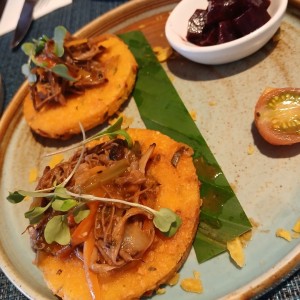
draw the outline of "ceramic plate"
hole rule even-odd
[[[194,271],[199,271],[205,291],[200,295],[183,292],[179,286],[168,288],[165,294],[156,297],[160,299],[238,299],[250,297],[272,286],[281,278],[299,266],[300,256],[300,239],[294,239],[290,242],[274,236],[278,227],[290,230],[300,216],[299,185],[300,145],[285,147],[277,147],[269,145],[261,139],[253,125],[254,106],[259,96],[266,87],[299,86],[300,22],[290,11],[284,17],[278,42],[271,41],[257,53],[243,60],[226,65],[216,66],[206,66],[190,62],[178,55],[163,65],[189,111],[193,112],[196,118],[196,123],[234,189],[247,215],[257,224],[251,241],[245,250],[247,264],[241,269],[236,268],[226,253],[200,265],[198,265],[193,250],[180,273],[182,278],[191,277]],[[22,233],[28,224],[22,215],[30,203],[25,203],[15,206],[5,200],[9,192],[19,188],[28,189],[35,187],[28,181],[29,170],[36,167],[41,171],[47,160],[42,158],[43,153],[52,151],[58,145],[42,139],[35,139],[28,128],[22,116],[20,105],[26,92],[25,83],[16,94],[1,120],[0,127],[1,152],[0,157],[0,260],[1,268],[14,284],[30,299],[55,299],[45,285],[39,272],[32,264],[34,256],[30,248],[28,235]],[[143,31],[153,46],[167,46],[163,28],[169,12],[175,5],[175,1],[142,0],[129,2],[97,19],[82,29],[77,35],[88,36],[108,31],[117,32],[139,29]],[[132,126],[143,127],[132,98],[125,107],[125,115],[134,119]]]

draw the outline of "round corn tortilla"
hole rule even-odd
[[[86,131],[95,127],[103,123],[111,116],[118,111],[120,107],[128,98],[134,86],[137,72],[137,64],[134,57],[124,42],[116,36],[107,34],[99,44],[106,48],[105,53],[101,55],[99,61],[105,65],[105,77],[109,80],[105,83],[91,88],[86,89],[82,95],[66,95],[67,102],[66,105],[52,104],[46,104],[41,110],[36,111],[33,105],[30,94],[27,95],[24,101],[23,110],[24,117],[31,129],[39,135],[55,139],[67,139],[76,134],[81,132],[79,124],[80,122]]]
[[[137,299],[146,293],[154,291],[162,284],[169,281],[184,263],[190,251],[198,225],[201,202],[199,188],[199,184],[192,158],[192,150],[185,145],[177,142],[156,131],[141,129],[129,129],[128,132],[133,139],[139,141],[144,152],[152,143],[157,143],[151,161],[147,164],[148,171],[160,184],[156,205],[154,209],[170,208],[180,216],[182,223],[175,235],[169,239],[157,231],[152,246],[144,255],[141,260],[136,262],[133,266],[118,270],[114,270],[103,275],[98,275],[98,280],[101,292],[101,300],[122,299]],[[67,300],[92,299],[86,282],[83,264],[76,256],[65,260],[40,252],[37,256],[36,264],[41,271],[48,286],[55,295]],[[183,152],[176,167],[171,162],[173,155],[183,147],[187,149]]]

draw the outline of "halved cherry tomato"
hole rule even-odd
[[[259,98],[255,108],[255,123],[258,130],[262,137],[271,144],[276,145],[290,145],[300,142],[300,88],[276,88],[272,89],[267,89]]]

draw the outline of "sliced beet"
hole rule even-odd
[[[240,16],[234,19],[235,24],[239,31],[242,36],[246,35],[262,26],[263,25],[270,19],[270,15],[264,9],[260,9],[256,7],[251,7],[245,12]]]
[[[207,25],[206,18],[207,10],[197,9],[194,13],[189,20],[188,25],[188,27],[187,40],[191,42],[198,45],[202,40],[206,40],[209,34],[210,28],[211,27]]]
[[[250,33],[263,25],[271,18],[267,10],[270,4],[270,0],[209,0],[208,5],[206,10],[201,9],[197,9],[190,18],[188,23],[187,40],[190,42],[200,46],[207,46],[224,43],[234,40]]]
[[[266,10],[269,6],[271,2],[269,1],[271,0],[246,0],[248,5],[248,7],[252,7],[254,6],[259,8],[264,9]]]
[[[214,27],[212,27],[208,32],[203,35],[202,39],[198,43],[199,46],[209,46],[216,45],[218,42],[218,38],[219,32],[218,28]]]
[[[228,42],[236,39],[240,37],[240,36],[235,27],[235,23],[233,21],[229,20],[225,21],[219,22],[218,42],[218,44],[220,44]]]
[[[202,34],[206,25],[206,11],[201,9],[197,9],[194,13],[190,18],[188,24],[188,39],[194,39],[194,35],[196,35],[197,36]]]
[[[240,15],[240,14],[247,9],[246,3],[242,0],[229,0],[223,1],[213,0],[208,2],[207,13],[207,24],[211,24],[216,23],[230,19],[232,19]]]

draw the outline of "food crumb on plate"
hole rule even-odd
[[[276,230],[276,236],[284,239],[288,241],[291,241],[292,239],[291,234],[288,230],[281,228],[280,228]]]
[[[250,155],[254,154],[254,150],[255,150],[254,146],[251,144],[248,145],[247,154]]]
[[[187,292],[198,293],[202,293],[203,291],[203,287],[202,283],[200,279],[200,273],[196,271],[193,272],[194,277],[192,278],[186,278],[181,281],[180,285],[183,290]]]
[[[276,236],[284,239],[288,241],[292,241],[292,239],[296,239],[300,238],[300,219],[298,219],[294,225],[291,232],[285,229],[281,228],[277,229],[276,234]]]
[[[173,51],[171,47],[164,47],[164,48],[159,46],[155,46],[154,48],[153,46],[153,51],[155,54],[159,62],[164,62],[172,55]]]
[[[29,172],[29,183],[32,183],[36,181],[37,180],[38,172],[37,168],[32,168]]]
[[[293,231],[297,233],[300,233],[300,219],[298,219],[295,224],[293,228]]]
[[[190,115],[194,122],[195,121],[196,121],[197,118],[197,114],[195,110],[191,110],[193,111],[190,111]]]
[[[240,238],[238,237],[236,237],[236,238],[232,240],[227,242],[227,249],[233,261],[241,268],[245,265],[245,256],[244,252],[243,245]]]
[[[164,288],[160,288],[156,290],[156,294],[158,295],[161,295],[166,293],[166,289]]]
[[[53,155],[50,161],[49,160],[48,166],[52,169],[59,163],[64,159],[64,158],[63,154],[57,154]]]

